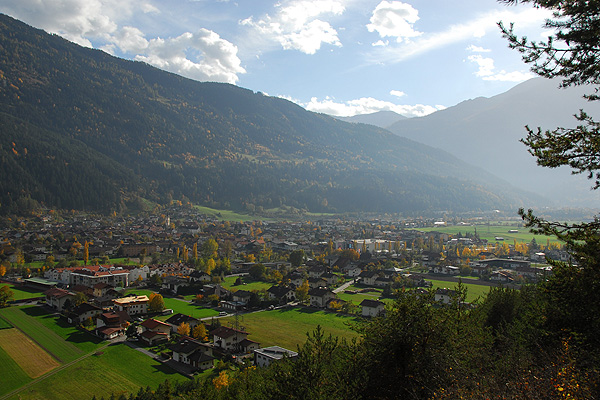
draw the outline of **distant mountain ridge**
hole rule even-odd
[[[408,118],[392,111],[379,111],[373,113],[365,114],[361,114],[353,116],[347,117],[334,116],[334,118],[338,119],[342,121],[353,123],[360,123],[372,125],[382,128],[386,129],[390,126],[397,122]]]
[[[0,183],[0,213],[21,211],[37,201],[51,207],[109,211],[121,211],[150,200],[159,203],[181,200],[217,207],[251,210],[284,206],[313,211],[365,211],[418,213],[435,210],[461,211],[500,208],[514,209],[529,195],[514,190],[507,183],[444,152],[395,135],[373,126],[343,122],[324,115],[309,112],[286,100],[270,97],[228,84],[201,83],[159,70],[146,64],[119,59],[97,50],[80,47],[61,38],[30,27],[7,16],[0,15],[0,148],[2,179]]]
[[[500,176],[520,188],[527,189],[556,200],[563,205],[578,206],[597,206],[600,193],[590,192],[591,183],[582,175],[574,176],[566,169],[554,170],[537,166],[535,160],[519,140],[526,135],[525,125],[535,128],[552,129],[559,127],[574,127],[578,122],[572,117],[582,108],[592,115],[600,116],[600,102],[588,102],[581,97],[585,93],[590,93],[593,89],[589,87],[576,87],[558,90],[559,81],[536,78],[520,84],[505,93],[489,98],[476,98],[420,118],[413,118],[399,121],[388,128],[393,133],[449,152],[459,158]]]

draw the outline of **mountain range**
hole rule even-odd
[[[370,125],[343,122],[326,115],[309,112],[291,102],[227,84],[193,81],[155,68],[143,63],[119,59],[101,51],[82,47],[24,24],[5,15],[0,15],[0,170],[0,213],[22,212],[38,204],[59,208],[118,212],[147,204],[180,201],[217,207],[255,211],[260,208],[289,207],[320,212],[342,212],[357,211],[419,213],[448,210],[457,211],[512,209],[536,198],[513,187],[505,181],[450,154]]]
[[[335,116],[333,117],[342,121],[354,123],[360,123],[373,125],[378,127],[386,129],[395,123],[402,120],[407,119],[407,117],[401,115],[395,112],[391,111],[379,111],[377,112],[357,115],[348,117]]]
[[[529,154],[526,147],[520,141],[526,134],[525,125],[533,129],[552,130],[558,127],[576,127],[578,121],[572,116],[582,109],[597,119],[600,115],[600,102],[589,102],[581,96],[592,91],[589,87],[574,87],[559,89],[560,81],[536,78],[520,84],[505,93],[489,98],[476,98],[420,118],[402,119],[387,127],[392,133],[444,150],[465,161],[503,178],[518,187],[532,191],[554,201],[554,205],[587,206],[597,206],[600,194],[589,190],[592,184],[584,175],[571,175],[568,168],[548,169],[536,165],[536,159]]]

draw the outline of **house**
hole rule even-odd
[[[384,288],[389,285],[391,285],[394,283],[394,279],[390,277],[378,277],[375,279],[374,286],[381,288]]]
[[[323,278],[313,278],[309,277],[308,280],[308,284],[310,289],[312,289],[322,287],[326,287],[327,285],[327,280],[326,280]]]
[[[206,272],[200,271],[194,271],[190,276],[190,280],[195,283],[207,283],[212,281],[212,277],[208,274]]]
[[[360,304],[362,310],[361,315],[365,317],[374,317],[379,315],[385,311],[385,303],[378,300],[364,299]]]
[[[445,288],[438,288],[435,293],[434,298],[435,302],[440,302],[446,304],[450,304],[455,296],[456,295],[456,291]]]
[[[337,297],[331,290],[324,288],[313,288],[315,289],[310,289],[308,293],[310,297],[310,305],[315,307],[324,308],[326,307],[328,301]]]
[[[115,312],[101,313],[96,319],[96,334],[105,340],[112,339],[124,334],[126,329],[132,319],[126,311],[117,311]]]
[[[339,277],[336,275],[330,272],[327,272],[321,275],[321,279],[325,279],[326,281],[326,286],[330,286],[334,285],[338,283]]]
[[[293,359],[297,358],[298,354],[299,353],[277,346],[269,346],[271,347],[262,348],[254,350],[254,362],[256,366],[261,367],[265,367],[269,366],[273,362],[285,358]]]
[[[178,276],[168,276],[164,278],[161,288],[164,289],[169,290],[177,295],[179,288],[184,287],[189,285],[189,280],[186,278]]]
[[[298,273],[293,273],[289,275],[289,277],[290,283],[296,287],[300,287],[304,282],[305,280],[304,276]]]
[[[240,347],[239,344],[245,339],[247,339],[248,333],[237,329],[222,326],[210,332],[210,335],[213,336],[213,342],[215,346],[223,350],[228,351],[239,351]]]
[[[362,271],[359,275],[360,282],[365,285],[368,286],[374,286],[376,280],[379,276],[377,272],[378,271]]]
[[[323,274],[327,272],[326,268],[322,266],[314,266],[308,270],[308,274],[310,278],[320,278]]]
[[[97,283],[92,288],[94,297],[102,297],[107,296],[107,295],[114,287],[106,283]]]
[[[267,291],[270,300],[276,300],[281,303],[285,303],[296,300],[295,290],[290,287],[281,285],[273,285]]]
[[[85,302],[74,308],[67,316],[67,319],[69,323],[77,325],[82,323],[89,318],[90,318],[94,321],[98,315],[103,312],[102,308],[93,305]]]
[[[164,342],[169,340],[170,336],[171,326],[165,323],[151,318],[146,320],[140,324],[142,331],[140,335],[140,340],[144,341],[148,345],[152,346],[158,343]]]
[[[345,266],[342,270],[345,276],[352,278],[355,278],[359,276],[362,271],[361,268],[354,264],[350,264],[350,265]]]
[[[171,332],[177,332],[178,327],[183,323],[187,323],[190,327],[190,330],[193,330],[198,324],[202,323],[200,320],[185,314],[178,313],[173,315],[165,321],[171,328]]]
[[[429,270],[430,273],[438,274],[451,275],[459,275],[460,271],[460,269],[459,268],[454,266],[436,265],[437,266],[430,267]]]
[[[187,336],[183,336],[177,343],[169,345],[168,347],[172,352],[172,359],[177,362],[191,366],[200,370],[204,370],[212,368],[214,359],[211,345],[195,340]]]
[[[234,302],[238,302],[247,305],[252,295],[252,292],[244,290],[239,290],[235,292],[233,292],[232,298]]]
[[[46,304],[50,307],[59,311],[63,310],[67,301],[70,303],[71,299],[75,298],[75,293],[68,291],[64,289],[56,288],[51,288],[43,293],[46,299]]]
[[[495,271],[491,273],[490,277],[490,281],[505,282],[503,283],[511,282],[514,280],[510,272],[508,271]]]
[[[132,315],[147,314],[147,311],[149,299],[146,295],[140,296],[131,296],[112,300],[114,304],[116,310],[121,311],[125,311],[129,314]]]
[[[258,342],[253,341],[249,339],[243,339],[239,344],[239,351],[243,353],[247,353],[247,354],[251,353],[255,350],[260,348],[260,343]]]

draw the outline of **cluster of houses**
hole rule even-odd
[[[526,279],[531,282],[535,282],[551,274],[552,270],[550,266],[538,267],[532,267],[529,260],[502,258],[492,258],[479,260],[470,262],[469,266],[471,267],[473,276],[485,277],[491,281],[502,283],[514,283],[517,277],[521,277]],[[429,273],[434,274],[449,275],[451,276],[460,274],[460,268],[452,265],[433,265],[429,267]]]

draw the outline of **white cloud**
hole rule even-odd
[[[132,18],[139,13],[159,14],[160,10],[152,4],[135,0],[7,0],[2,10],[35,26],[60,35],[83,46],[92,47],[92,40],[103,50],[114,55],[118,47],[122,52],[132,54],[136,59],[166,70],[194,79],[236,83],[239,75],[246,72],[241,66],[241,62],[237,55],[237,47],[212,31],[201,29],[195,33],[186,32],[175,38],[164,39],[160,38],[147,39],[143,31],[134,26],[130,26]],[[120,26],[122,21],[128,21],[126,26]]]
[[[164,39],[158,38],[150,40],[144,53],[136,56],[136,60],[143,61],[162,69],[180,74],[193,79],[233,83],[237,83],[238,75],[246,72],[237,56],[237,47],[213,32],[206,29],[200,29],[196,34],[187,32],[175,38]],[[196,52],[201,52],[197,57],[190,54]]]
[[[241,24],[255,28],[260,34],[279,42],[284,49],[292,49],[300,51],[306,54],[313,54],[320,49],[322,44],[331,44],[339,47],[342,45],[337,35],[337,31],[327,22],[321,19],[328,15],[341,15],[345,9],[342,3],[337,0],[320,0],[316,1],[302,0],[294,0],[276,4],[277,10],[274,16],[266,15],[256,21],[252,16],[240,22]]]
[[[491,52],[491,49],[488,49],[481,47],[473,45],[471,45],[466,48],[467,51],[478,53],[484,53]]]
[[[323,100],[319,100],[314,96],[308,104],[297,103],[308,109],[306,110],[337,116],[349,116],[373,113],[379,111],[393,111],[407,117],[419,117],[424,116],[445,108],[439,105],[433,106],[419,104],[415,105],[398,105],[393,103],[372,98],[371,97],[352,100],[345,102],[337,102],[333,99],[328,97]]]
[[[462,41],[472,38],[480,38],[491,32],[498,34],[497,21],[506,21],[515,22],[519,27],[524,28],[532,26],[539,26],[547,19],[553,15],[548,10],[529,8],[522,11],[495,11],[482,15],[477,18],[466,23],[449,26],[446,30],[438,32],[424,34],[410,41],[406,41],[395,46],[388,46],[384,48],[379,47],[377,51],[374,49],[373,62],[400,62],[425,53]]]
[[[407,94],[401,91],[395,90],[391,90],[389,94],[398,97],[402,97],[406,95]]]
[[[377,40],[379,41],[372,43],[372,46],[376,47],[383,46],[387,46],[389,43],[389,41],[385,41],[385,42],[381,40]]]
[[[389,2],[384,0],[377,5],[370,20],[371,23],[366,26],[370,33],[376,31],[382,38],[387,37],[395,37],[399,43],[408,39],[422,35],[422,33],[414,30],[413,25],[419,19],[418,15],[418,11],[409,4],[403,3],[399,1],[393,1]]]
[[[469,56],[468,60],[478,65],[478,69],[474,74],[484,80],[492,81],[521,82],[529,79],[533,77],[532,73],[519,71],[507,72],[503,70],[499,72],[496,72],[493,58],[483,57],[477,54]]]

